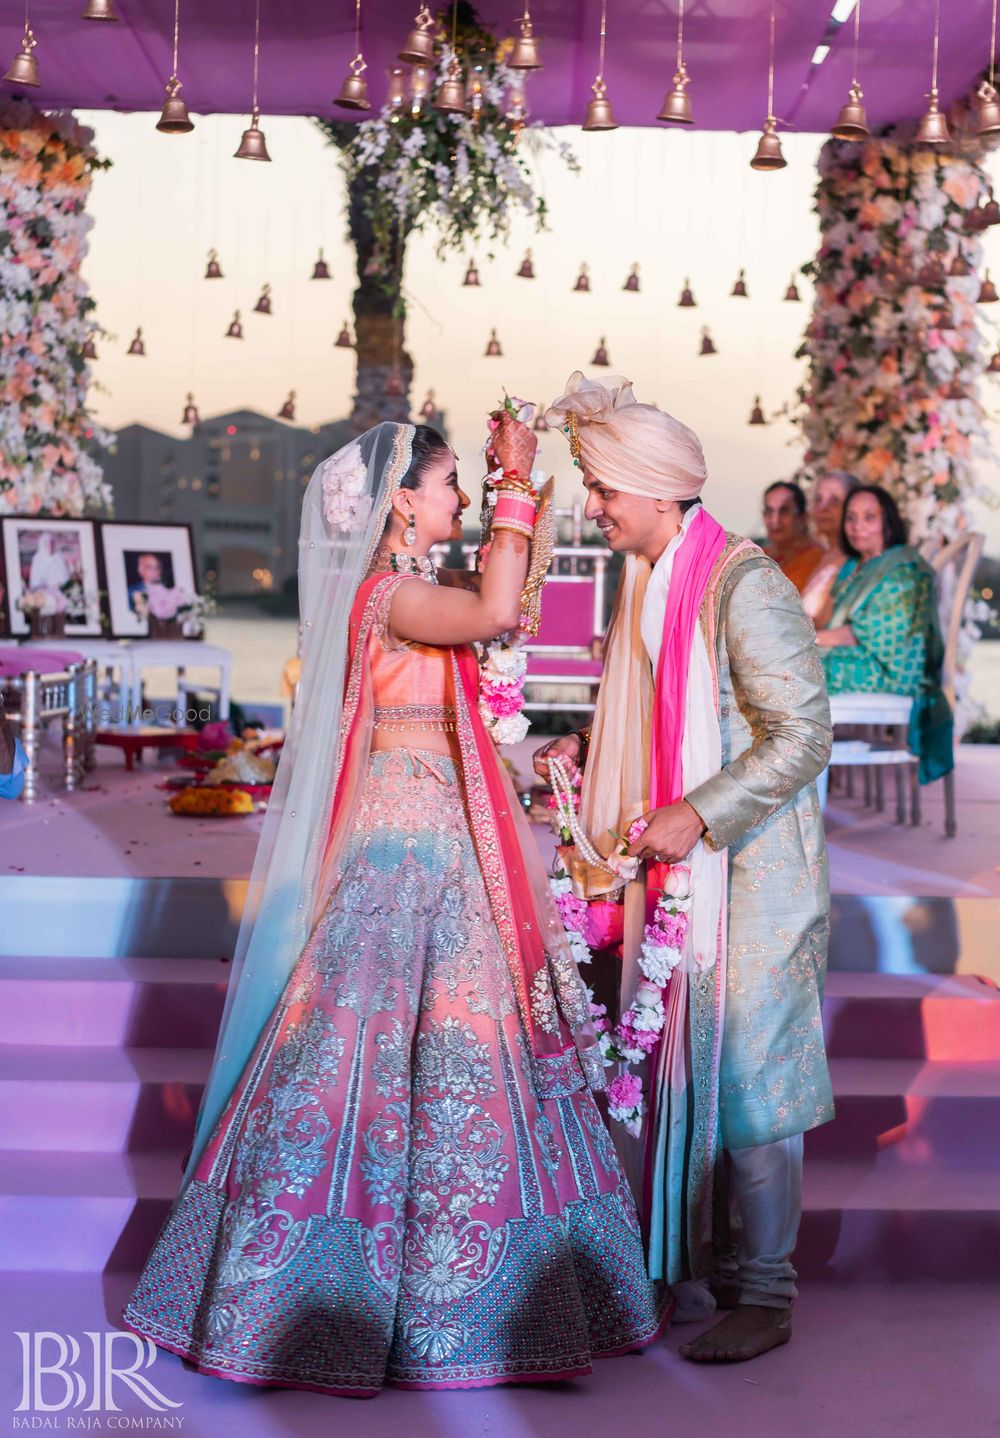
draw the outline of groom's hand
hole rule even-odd
[[[650,811],[641,817],[647,827],[628,851],[630,855],[650,862],[655,861],[678,863],[685,859],[705,832],[706,827],[698,813],[685,799],[677,803]]]
[[[573,781],[577,772],[581,748],[581,740],[579,734],[574,733],[555,739],[536,751],[533,756],[533,766],[536,773],[547,782],[551,779],[547,759],[556,756],[563,758],[568,778]]]

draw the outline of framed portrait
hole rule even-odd
[[[147,600],[150,591],[159,587],[167,590],[182,589],[193,595],[198,593],[190,525],[102,521],[100,525],[100,540],[106,584],[111,634],[123,638],[143,638],[149,635],[149,610]]]
[[[38,608],[42,614],[64,615],[64,633],[68,636],[98,636],[102,633],[98,557],[94,521],[86,519],[62,518],[48,519],[12,516],[2,519],[2,534],[6,615],[10,634],[25,637],[32,631],[26,606]]]

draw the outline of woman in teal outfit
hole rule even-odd
[[[907,542],[907,528],[890,493],[875,485],[855,489],[843,510],[841,548],[849,557],[838,576],[832,594],[833,608],[829,625],[818,634],[829,692],[875,692],[908,695],[914,699],[907,740],[911,749],[919,758],[919,782],[928,784],[953,769],[953,716],[941,686],[943,647],[936,605],[933,570]]]

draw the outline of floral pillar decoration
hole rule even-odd
[[[110,437],[94,424],[86,405],[91,372],[82,352],[96,327],[91,317],[94,305],[80,271],[92,222],[85,211],[93,170],[104,166],[92,148],[93,132],[78,125],[70,114],[43,115],[24,99],[0,100],[0,514],[76,516],[111,512],[111,492],[90,450],[110,444]]]

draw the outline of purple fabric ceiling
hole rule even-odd
[[[104,25],[79,19],[85,0],[34,0],[30,7],[43,86],[31,94],[41,106],[158,111],[171,62],[172,0],[115,0],[122,22]],[[769,0],[687,0],[684,40],[696,123],[701,129],[759,130],[766,112]],[[262,0],[261,105],[263,114],[341,115],[331,104],[353,52],[353,0]],[[920,115],[930,80],[934,0],[863,0],[860,73],[872,126]],[[775,111],[796,130],[824,132],[836,117],[851,78],[853,21],[839,28],[828,61],[813,71],[810,57],[827,32],[833,0],[778,0]],[[181,0],[180,74],[184,97],[194,112],[248,113],[251,88],[252,0]],[[610,0],[606,76],[616,119],[624,125],[652,125],[674,70],[677,0]],[[533,118],[555,125],[581,123],[597,66],[600,0],[533,0],[532,13],[546,68],[529,79],[528,96]],[[943,106],[967,90],[988,60],[991,0],[948,0],[942,7],[940,87]],[[385,74],[412,22],[419,0],[364,0],[363,45],[375,104],[384,97]],[[479,15],[500,34],[511,32],[521,11],[520,0],[481,0]],[[0,58],[7,65],[21,38],[16,5],[6,4],[0,28]]]

